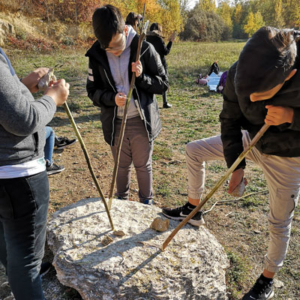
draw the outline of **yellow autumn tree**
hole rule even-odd
[[[162,23],[163,29],[164,36],[168,38],[171,34],[171,33],[175,31],[180,32],[183,30],[183,18],[181,14],[180,0],[160,0],[161,5],[162,9],[160,12],[160,16],[156,16],[156,18],[160,20],[156,22]]]
[[[233,24],[231,16],[232,16],[232,10],[230,6],[227,2],[228,1],[223,1],[220,5],[217,11],[218,15],[222,18],[226,25],[228,26],[230,34],[232,32]]]
[[[276,0],[275,3],[275,26],[279,28],[280,28],[284,27],[285,23],[283,17],[283,9],[282,0]]]
[[[216,5],[215,0],[199,0],[199,4],[198,4],[201,10],[207,11],[211,11],[216,12]]]
[[[250,12],[247,19],[247,22],[244,27],[244,30],[248,35],[250,37],[260,28],[265,25],[263,18],[260,12],[253,14],[253,12]]]
[[[167,38],[176,29],[179,33],[183,28],[183,19],[181,14],[180,5],[180,0],[122,0],[124,1],[116,0],[107,0],[101,4],[110,4],[116,6],[121,12],[125,20],[129,12],[133,12],[141,14],[143,13],[144,4],[146,3],[145,20],[149,20],[150,23],[157,22],[163,25],[163,33]]]
[[[242,15],[242,6],[241,4],[237,4],[235,8],[234,16],[234,20],[236,24],[240,24]]]

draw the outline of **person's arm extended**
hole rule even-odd
[[[167,90],[169,86],[168,79],[167,77],[159,56],[155,50],[152,44],[147,44],[147,49],[142,50],[142,56],[144,56],[142,61],[143,65],[143,72],[140,76],[136,78],[136,85],[141,88],[150,93],[155,94],[161,94]]]
[[[108,106],[114,106],[116,105],[115,98],[117,94],[117,92],[116,91],[112,92],[111,89],[114,90],[113,83],[109,81],[108,74],[106,74],[107,78],[107,80],[112,88],[109,90],[105,87],[103,82],[103,86],[100,85],[101,81],[100,79],[100,75],[98,72],[96,67],[94,67],[93,60],[89,58],[89,67],[86,88],[88,95],[88,97],[92,100],[94,105],[100,107],[103,105]],[[96,82],[97,84],[94,83]]]
[[[0,57],[0,103],[1,101],[0,110],[0,124],[6,131],[19,136],[26,136],[37,131],[51,121],[56,110],[56,104],[52,97],[48,95],[45,95],[35,101],[31,93],[16,77],[12,76],[5,60]]]

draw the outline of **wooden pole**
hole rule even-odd
[[[252,149],[267,130],[269,127],[269,125],[265,124],[256,135],[248,146],[239,156],[233,164],[227,171],[225,174],[217,183],[209,193],[195,208],[173,231],[165,241],[162,246],[162,250],[163,252],[173,238],[177,233],[184,225],[188,223],[188,222],[204,205],[212,196],[225,181],[245,157]]]
[[[89,155],[85,146],[84,142],[78,129],[71,113],[68,105],[66,101],[63,106],[68,116],[73,128],[80,143],[82,150],[83,150],[86,161],[94,182],[96,186],[102,200],[104,204],[106,212],[108,216],[112,231],[113,229],[114,231],[114,227],[112,219],[103,193],[93,170],[90,160]]]

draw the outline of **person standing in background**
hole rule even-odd
[[[138,29],[139,25],[143,18],[142,15],[134,13],[135,12],[131,12],[127,15],[125,23],[127,25],[131,25],[136,32],[137,33],[138,33]]]
[[[167,45],[168,46],[165,45],[162,34],[162,27],[161,25],[157,23],[153,23],[150,27],[150,31],[147,35],[146,40],[153,45],[160,57],[165,70],[167,77],[168,75],[168,68],[165,56],[169,54],[170,51],[176,36],[176,32],[174,32],[171,36]],[[167,98],[167,91],[166,91],[162,94],[163,98],[163,108],[170,108],[173,106],[172,105],[168,103]]]

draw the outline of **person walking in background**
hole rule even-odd
[[[20,81],[15,72],[9,60],[0,47],[0,189],[0,261],[4,265],[12,292],[16,300],[44,300],[40,276],[41,263],[43,259],[46,236],[46,228],[49,198],[49,186],[44,157],[45,133],[45,127],[52,119],[56,110],[56,106],[62,105],[67,99],[69,92],[69,84],[62,79],[57,81],[47,88],[43,96],[35,101],[31,93],[39,91],[37,85],[40,79],[49,72],[49,68],[39,68]]]
[[[153,23],[150,27],[150,32],[147,33],[147,35],[146,40],[153,45],[158,54],[159,54],[167,76],[168,76],[168,68],[165,56],[169,54],[170,51],[176,36],[176,32],[174,32],[171,36],[167,45],[167,47],[165,44],[163,38],[162,31],[162,27],[161,25],[157,23]],[[163,108],[170,108],[173,106],[167,102],[167,91],[165,91],[162,96],[163,96]]]
[[[117,144],[119,138],[125,103],[130,87],[131,77],[134,71],[136,75],[135,87],[132,96],[129,100],[127,122],[122,145],[116,182],[117,190],[117,197],[128,201],[130,184],[131,166],[133,162],[136,171],[139,189],[139,198],[141,203],[148,204],[153,204],[152,179],[152,164],[153,142],[160,132],[162,128],[155,94],[161,94],[168,89],[168,81],[162,64],[153,46],[144,40],[142,44],[140,61],[135,62],[139,37],[131,26],[126,26],[119,10],[111,5],[105,5],[95,11],[93,15],[93,26],[95,35],[98,39],[85,55],[89,58],[89,74],[87,80],[87,89],[88,95],[95,105],[101,108],[100,118],[105,140],[111,147],[114,158],[116,160]]]
[[[131,12],[127,15],[126,19],[125,24],[128,25],[132,26],[134,30],[138,33],[138,28],[143,18],[142,19],[142,15],[134,13],[135,12]]]

